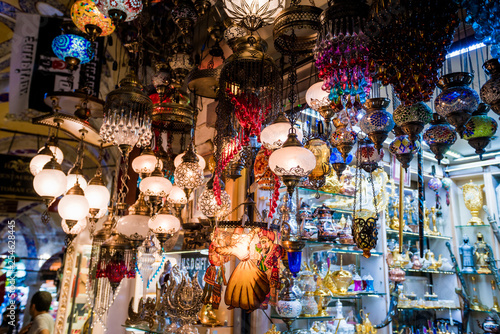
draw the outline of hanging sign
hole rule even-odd
[[[34,198],[40,200],[33,187],[33,176],[29,170],[29,165],[32,158],[21,156],[0,154],[0,195],[3,196],[25,198]]]
[[[10,66],[9,99],[9,113],[16,116],[21,117],[31,111],[50,112],[51,108],[44,103],[44,97],[46,93],[58,91],[73,91],[79,88],[88,87],[93,96],[98,96],[101,71],[100,60],[104,51],[104,38],[98,38],[93,44],[95,54],[94,59],[88,63],[79,65],[78,69],[73,72],[68,70],[64,61],[56,57],[52,50],[52,42],[55,37],[61,34],[61,19],[56,17],[46,17],[32,14],[18,13],[12,43],[12,54]]]
[[[199,284],[203,287],[204,283],[203,278],[207,269],[209,265],[208,255],[204,255],[199,253],[190,253],[181,255],[180,266],[182,269],[186,269],[191,277],[197,272]]]

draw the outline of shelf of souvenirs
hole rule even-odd
[[[318,205],[324,204],[333,210],[336,214],[352,214],[352,208],[354,201],[354,196],[340,193],[336,193],[302,187],[297,187],[298,191],[298,197],[307,200],[312,198],[314,203],[321,203]],[[280,188],[280,192],[286,192],[286,187]]]
[[[385,292],[365,291],[359,291],[355,292],[353,291],[349,291],[348,294],[343,295],[335,294],[332,297],[332,299],[329,304],[333,305],[337,300],[353,300],[360,299],[363,297],[377,297],[375,298],[387,296]]]
[[[294,320],[302,320],[321,321],[326,321],[333,320],[334,316],[302,316],[302,315],[298,317]],[[271,314],[271,319],[277,319],[281,320],[284,318],[277,314],[272,313],[274,314]]]
[[[403,270],[407,273],[424,273],[437,274],[450,275],[454,275],[456,274],[455,271],[434,270],[424,269],[419,269],[403,268]]]
[[[209,251],[207,248],[202,248],[204,249],[194,249],[180,250],[176,250],[164,251],[163,250],[162,255],[166,256],[170,255],[183,254],[187,254],[198,253],[204,255],[208,255]]]
[[[455,306],[453,307],[399,307],[398,305],[398,311],[402,312],[403,311],[443,311],[456,310],[460,310],[460,308]]]
[[[428,234],[424,234],[425,238],[431,239],[444,240],[451,240],[451,236],[434,235]],[[405,231],[403,233],[403,238],[406,239],[410,239],[414,240],[419,238],[419,234],[417,233]],[[391,229],[392,228],[388,228],[387,227],[386,232],[388,235],[392,235],[399,236],[399,231]]]
[[[325,249],[325,251],[330,251],[334,253],[345,254],[363,255],[363,251],[359,249],[354,245],[350,244],[345,244],[337,243],[333,241],[323,241],[307,240],[303,240],[307,246],[312,247],[324,247],[330,249]],[[371,256],[380,256],[384,254],[381,252],[371,250]]]
[[[167,332],[164,330],[155,330],[149,329],[149,326],[145,325],[122,325],[122,327],[124,327],[126,331],[139,331],[147,333],[156,334],[163,334]],[[196,324],[193,326],[199,329],[200,328],[227,328],[230,326],[212,326],[200,324]]]
[[[465,272],[461,271],[462,275],[471,276],[484,276],[495,275],[491,272],[488,273],[484,272],[479,273],[475,272]]]
[[[463,229],[464,228],[475,228],[480,227],[478,228],[490,227],[490,225],[488,224],[478,224],[476,225],[456,225],[455,228]]]

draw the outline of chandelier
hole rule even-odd
[[[103,123],[100,130],[100,135],[105,143],[112,143],[120,148],[123,156],[128,156],[128,154],[135,145],[140,146],[148,146],[152,137],[151,126],[151,119],[152,101],[142,90],[142,86],[133,72],[132,72],[120,81],[120,87],[109,93],[106,98],[106,103],[104,107],[104,116]]]
[[[227,14],[231,19],[245,27],[251,31],[255,31],[261,27],[273,23],[275,18],[281,11],[284,5],[282,0],[252,0],[251,2],[246,0],[224,0],[225,10]]]

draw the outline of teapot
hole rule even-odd
[[[479,326],[485,333],[500,333],[500,327],[492,317],[488,316],[484,321],[483,324],[480,324],[478,319],[477,321]]]

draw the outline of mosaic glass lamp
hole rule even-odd
[[[110,17],[114,24],[117,25],[125,21],[132,21],[141,13],[143,8],[143,4],[142,0],[95,0],[95,3],[101,13]]]
[[[90,41],[94,41],[98,37],[107,36],[113,33],[115,27],[110,18],[101,13],[93,1],[89,0],[79,0],[74,3],[71,10],[71,17],[77,28],[84,32],[88,35]]]
[[[83,37],[77,35],[69,34],[58,35],[53,41],[52,44],[52,49],[55,55],[62,60],[66,62],[68,69],[75,70],[80,64],[84,64],[90,62],[94,57],[94,51],[91,44],[88,40]]]

